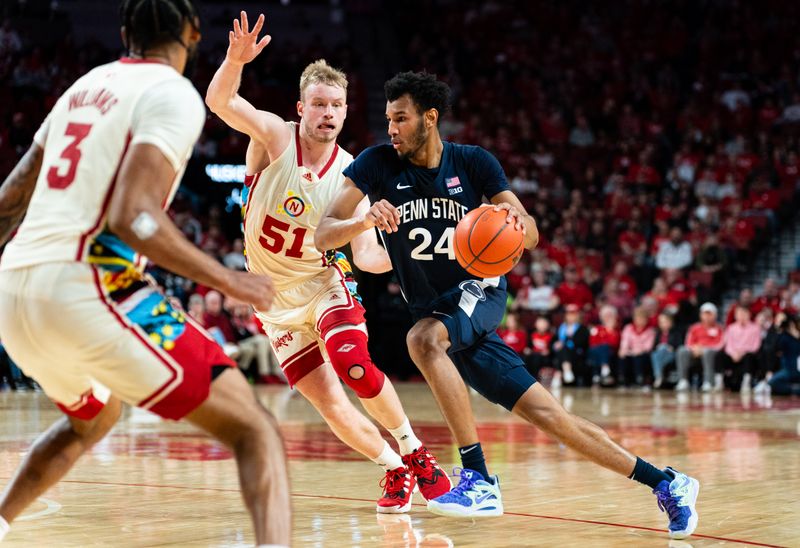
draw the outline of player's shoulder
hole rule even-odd
[[[392,146],[385,144],[380,144],[368,147],[358,154],[356,158],[359,162],[380,163],[396,160],[397,156]]]
[[[458,158],[468,160],[481,159],[494,156],[490,152],[481,146],[475,145],[455,143],[447,141],[444,145],[449,147],[453,155]]]

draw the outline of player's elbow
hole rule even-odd
[[[207,93],[205,98],[205,102],[210,111],[218,115],[223,110],[227,103],[218,99],[218,98],[209,93]]]
[[[316,248],[323,251],[337,247],[331,243],[329,224],[327,218],[323,218],[315,231],[314,240],[314,244]],[[357,267],[359,263],[356,261]]]

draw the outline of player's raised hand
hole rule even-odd
[[[239,19],[233,20],[233,30],[229,32],[229,45],[226,56],[226,60],[232,63],[243,65],[253,60],[267,45],[271,40],[271,35],[265,35],[259,42],[258,35],[262,29],[265,19],[264,15],[260,14],[251,32],[250,30],[247,15],[245,11],[240,11],[241,23]]]
[[[382,199],[372,205],[365,215],[365,221],[371,226],[375,226],[388,233],[396,232],[400,223],[400,215],[399,210],[386,200]]]
[[[256,309],[263,312],[269,310],[275,295],[275,291],[272,279],[268,276],[254,274],[247,272],[230,271],[230,275],[225,287],[220,288],[225,295],[239,301],[252,304]]]
[[[514,224],[516,230],[521,230],[525,235],[526,231],[526,227],[521,213],[514,205],[505,202],[494,205],[495,211],[505,210],[507,213],[507,223]]]

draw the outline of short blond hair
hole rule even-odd
[[[300,100],[303,101],[303,93],[307,87],[313,84],[323,84],[342,87],[346,93],[348,85],[347,77],[344,72],[330,66],[323,58],[308,65],[301,75],[299,88],[300,92]]]

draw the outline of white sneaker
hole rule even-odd
[[[751,382],[752,378],[750,373],[745,373],[743,376],[740,389],[740,392],[747,393],[751,391]]]
[[[473,470],[454,468],[454,475],[460,475],[460,483],[447,493],[429,501],[427,505],[428,510],[436,514],[451,517],[471,518],[484,517],[494,517],[503,515],[503,509],[498,476],[490,476],[494,483],[487,482],[479,472]]]
[[[711,383],[707,381],[703,381],[701,388],[701,391],[705,393],[711,392],[713,387]]]
[[[721,373],[715,373],[714,378],[714,383],[713,390],[716,392],[722,392],[724,389],[724,385],[723,374]]]
[[[753,391],[757,394],[769,393],[770,391],[770,387],[769,383],[765,380],[762,379],[762,380],[757,383]]]
[[[562,385],[562,382],[561,375],[557,373],[553,376],[550,384],[550,388],[553,389],[560,389]]]
[[[563,379],[564,383],[569,384],[571,384],[575,379],[574,375],[572,371],[571,367],[564,367],[563,374]]]
[[[682,392],[688,391],[689,387],[689,383],[687,379],[680,379],[676,386],[675,387],[675,391]]]
[[[659,389],[661,386],[663,382],[663,379],[660,377],[656,377],[654,380],[653,384],[653,388],[655,389]]]

